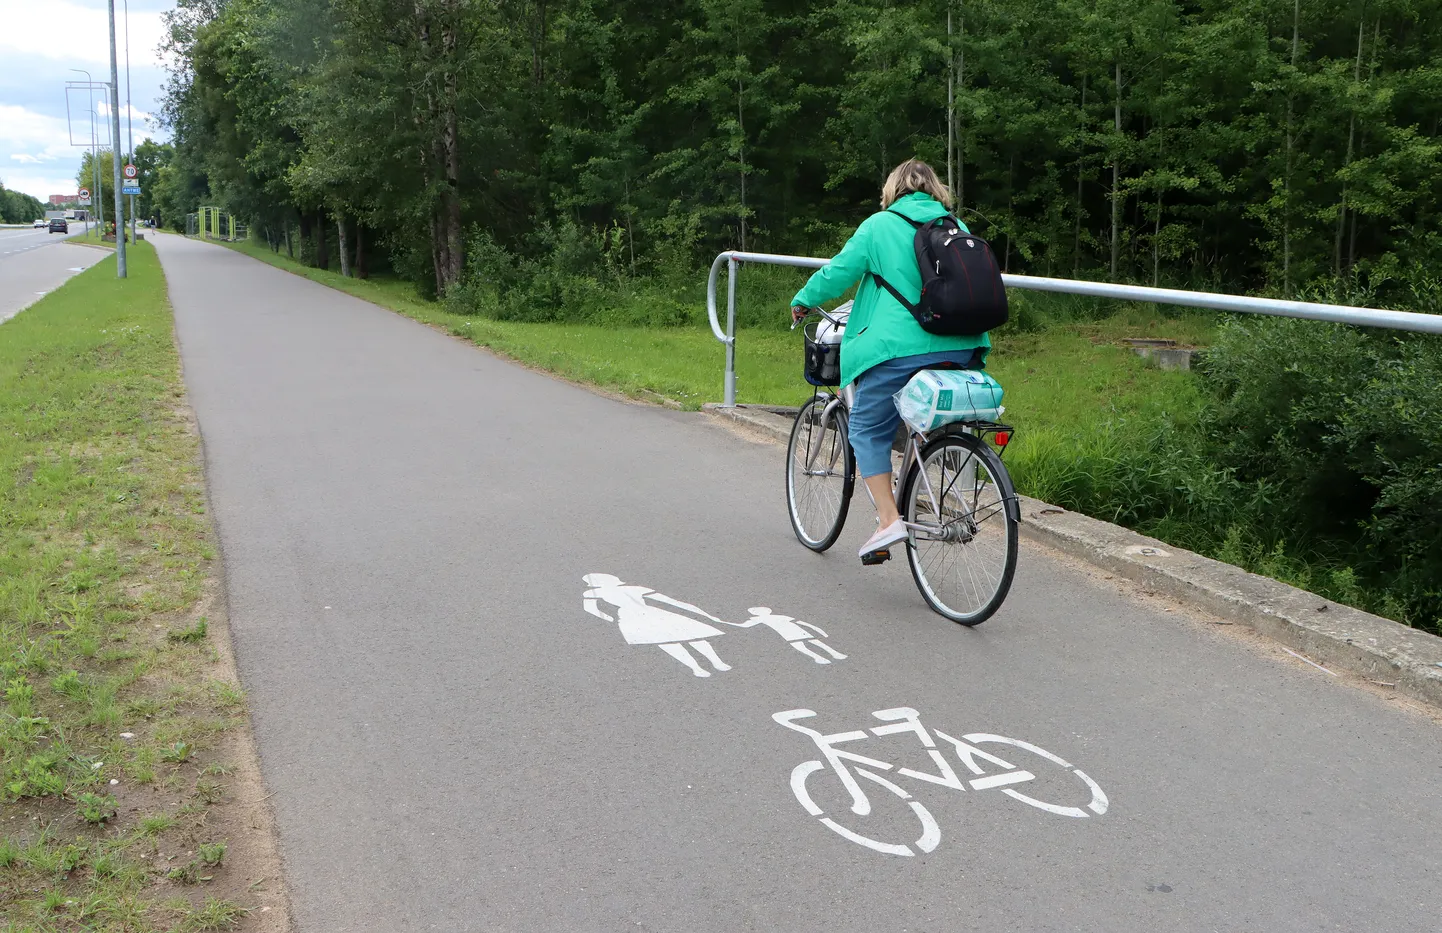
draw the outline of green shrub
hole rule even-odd
[[[1359,592],[1359,579],[1376,594],[1370,606],[1434,631],[1442,612],[1442,418],[1442,341],[1428,336],[1373,331],[1309,321],[1260,318],[1226,322],[1200,369],[1212,403],[1206,426],[1212,457],[1241,482],[1258,490],[1251,523],[1258,528],[1286,528],[1293,539],[1344,561],[1351,576],[1337,576],[1322,588]]]

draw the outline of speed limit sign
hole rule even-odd
[[[123,168],[123,174],[126,179],[135,179],[138,174],[138,168],[133,164],[126,164]]]

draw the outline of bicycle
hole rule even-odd
[[[772,715],[776,723],[812,738],[824,759],[802,762],[791,771],[790,784],[794,795],[805,810],[827,828],[849,840],[884,854],[907,856],[933,851],[942,839],[939,824],[927,808],[900,785],[876,772],[888,772],[960,791],[997,789],[1015,800],[1056,815],[1077,818],[1103,815],[1110,805],[1106,794],[1092,778],[1060,757],[1030,743],[990,733],[971,733],[959,739],[939,730],[929,731],[914,708],[900,707],[871,713],[886,725],[829,734],[797,724],[817,714],[809,709],[786,710]],[[853,823],[873,813],[872,803],[857,780],[858,776],[902,799],[922,826],[917,839],[894,843],[866,835],[827,815],[811,788],[811,778],[829,766],[850,798],[853,817],[841,817]],[[937,773],[923,772],[836,747],[842,744],[907,733],[915,734],[937,768]],[[1078,778],[1083,788],[1066,791],[1073,799],[1055,804],[1022,792],[1022,786],[1047,778],[1048,792],[1056,794],[1055,779]],[[963,765],[974,777],[962,778],[937,745],[936,738],[951,744]],[[1035,758],[1025,768],[1000,757],[1002,753],[1014,758],[1023,753]],[[895,826],[895,818],[877,817],[878,832]],[[981,745],[993,746],[998,755],[981,749]]]
[[[1019,506],[1013,483],[998,453],[985,440],[990,435],[1004,451],[1014,432],[1009,425],[983,420],[960,420],[928,434],[910,431],[899,472],[892,475],[898,511],[911,534],[906,543],[908,562],[918,589],[932,610],[962,625],[975,626],[994,614],[1007,595],[1017,566]],[[824,552],[835,543],[845,523],[855,485],[855,459],[848,440],[848,418],[855,394],[854,385],[839,389],[818,385],[814,396],[799,410],[788,441],[786,484],[789,515],[797,540],[813,551]],[[850,303],[831,313],[817,307],[792,326],[819,327],[822,318],[831,324],[833,335],[844,331]],[[808,382],[840,377],[838,364],[813,365],[819,343],[808,330]],[[889,549],[876,552],[872,564],[891,558]]]

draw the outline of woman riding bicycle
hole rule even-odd
[[[945,336],[925,332],[908,310],[876,282],[879,276],[914,303],[921,293],[921,277],[913,245],[915,229],[905,218],[922,223],[948,215],[953,199],[951,193],[926,163],[911,159],[893,169],[881,191],[881,211],[867,218],[829,264],[813,274],[791,302],[793,319],[801,319],[808,309],[837,298],[860,281],[841,346],[841,385],[855,383],[856,394],[850,417],[849,437],[858,465],[877,511],[879,528],[860,549],[862,559],[907,539],[908,532],[898,512],[892,489],[892,442],[901,418],[892,398],[918,370],[943,364],[980,369],[991,346],[987,335]]]

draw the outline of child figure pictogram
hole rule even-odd
[[[788,616],[773,613],[768,607],[754,607],[748,610],[752,617],[744,623],[728,623],[740,628],[750,628],[758,625],[768,627],[777,633],[799,652],[809,657],[817,664],[830,664],[833,660],[841,660],[847,657],[823,642],[821,638],[828,637],[826,632],[816,625],[800,621]],[[831,657],[827,658],[814,651],[813,646]]]

